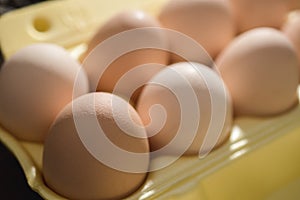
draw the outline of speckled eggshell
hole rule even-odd
[[[216,81],[223,84],[221,78],[211,69],[206,66],[195,63],[181,62],[169,66],[157,74],[145,87],[138,101],[137,110],[146,127],[147,132],[150,142],[151,152],[160,151],[164,148],[168,148],[163,151],[167,154],[175,155],[182,152],[186,155],[196,155],[214,148],[222,144],[228,137],[230,132],[232,121],[232,109],[230,96],[226,88],[219,87],[210,92],[208,84],[195,68],[207,68],[209,76],[214,78],[214,82]],[[212,113],[212,107],[217,108],[221,106],[225,111],[222,116],[221,108],[218,112],[218,116],[220,120],[211,121]],[[215,127],[222,125],[221,132],[208,131],[210,123]],[[192,90],[192,94],[180,95],[180,91],[187,91]],[[205,136],[208,142],[202,150]],[[218,138],[214,141],[213,134],[219,134]],[[197,126],[193,126],[188,123],[196,121]],[[212,102],[211,95],[218,100]],[[190,109],[186,115],[181,114]],[[184,128],[180,130],[181,121]],[[198,118],[196,109],[199,109]],[[175,77],[170,77],[171,74],[176,75]],[[164,85],[165,80],[169,85]],[[190,136],[195,133],[195,137]],[[179,136],[179,140],[174,138]],[[222,103],[222,97],[224,100]]]
[[[46,139],[43,157],[43,173],[45,181],[49,187],[59,194],[69,199],[93,199],[97,200],[108,199],[122,199],[132,193],[140,187],[145,179],[147,173],[149,162],[149,146],[145,130],[139,117],[135,110],[129,104],[119,97],[108,93],[101,93],[91,93],[75,99],[73,103],[68,104],[60,113],[53,124]],[[97,135],[101,133],[92,124],[94,118],[104,132],[105,136],[115,145],[119,148],[125,151],[137,153],[145,153],[145,156],[136,162],[130,160],[125,157],[120,158],[120,155],[108,148],[101,152],[110,160],[117,157],[118,166],[123,167],[127,161],[135,166],[139,165],[139,170],[143,170],[146,172],[134,173],[121,171],[115,168],[113,169],[101,160],[96,159],[95,154],[91,154],[92,150],[86,145],[93,143],[83,143],[82,137],[92,136],[90,141],[96,141],[95,145],[99,147],[103,145],[102,140],[97,140]],[[131,130],[129,135],[119,128],[116,122],[116,117]],[[113,101],[122,102],[115,107],[115,117],[113,114]],[[121,105],[128,107],[128,113],[118,107]],[[136,130],[135,123],[141,126]],[[79,129],[79,123],[83,124]],[[72,106],[76,108],[72,111]],[[92,135],[96,135],[94,139]],[[81,131],[81,136],[78,132]]]
[[[86,74],[78,63],[72,58],[68,54],[63,48],[52,44],[33,44],[20,50],[5,62],[0,71],[0,124],[17,138],[28,141],[43,142],[46,134],[49,128],[59,111],[72,100],[75,79],[79,85],[76,89],[76,95],[81,95],[87,93],[89,89],[88,80]]]
[[[178,31],[186,35],[194,40],[206,50],[210,57],[214,58],[233,38],[236,32],[235,25],[228,4],[222,0],[172,0],[164,6],[159,16],[159,20],[164,27]],[[180,52],[180,48],[185,48],[185,60],[202,63],[208,65],[207,58],[200,52],[195,52],[193,48],[185,47],[185,44],[177,40],[170,40],[170,50],[174,52]],[[172,58],[173,62],[178,62],[184,59],[173,55]]]
[[[216,64],[221,74],[223,79],[231,94],[233,101],[235,115],[240,116],[267,116],[279,114],[290,109],[297,101],[297,90],[299,79],[299,63],[295,49],[292,44],[285,35],[276,29],[268,28],[258,28],[244,33],[235,39],[224,51],[217,59]]]

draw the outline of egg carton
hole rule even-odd
[[[270,200],[283,199],[300,199],[300,157],[298,149],[300,142],[300,104],[290,111],[278,116],[266,118],[236,118],[228,141],[204,158],[196,156],[183,156],[167,167],[160,170],[149,173],[147,179],[140,189],[126,199],[128,200],[139,199],[170,199],[174,200],[189,199],[218,200],[251,199],[266,199]],[[87,1],[79,0],[66,0],[62,1],[50,1],[13,11],[2,16],[0,20],[0,38],[3,55],[7,59],[19,49],[33,43],[42,42],[49,42],[58,44],[66,48],[74,58],[78,58],[86,49],[86,42],[95,32],[99,25],[118,12],[125,9],[141,9],[155,16],[167,0],[142,1],[138,0],[112,0],[108,1],[94,0]],[[65,199],[47,187],[42,176],[42,164],[43,144],[23,141],[17,139],[4,129],[0,127],[0,139],[11,151],[20,163],[31,188],[36,191],[45,199]],[[151,160],[151,169],[173,158],[169,156],[161,156]]]

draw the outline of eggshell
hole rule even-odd
[[[300,62],[300,11],[296,11],[292,13],[291,14],[289,18],[289,19],[283,27],[283,31],[285,34],[291,41],[294,45],[297,51],[298,57]],[[299,66],[300,68],[300,65]],[[300,75],[299,76],[300,78]]]
[[[138,101],[137,110],[146,127],[147,132],[150,142],[151,152],[161,151],[165,154],[173,154],[195,155],[205,153],[218,146],[228,138],[231,127],[232,119],[232,110],[230,97],[220,77],[211,69],[206,66],[196,63],[181,62],[171,65],[160,72],[150,80],[145,87]],[[211,127],[218,129],[211,129]]]
[[[43,174],[47,185],[60,195],[70,199],[121,199],[127,196],[136,190],[143,182],[145,178],[149,163],[149,146],[145,130],[139,117],[135,110],[129,104],[119,97],[108,93],[91,93],[75,99],[73,103],[68,104],[60,113],[53,124],[45,143],[43,158]],[[121,157],[118,150],[117,154],[111,146],[107,147],[101,134],[97,126],[101,126],[105,137],[114,145],[127,153],[131,152],[136,153],[144,153],[144,156],[137,160],[130,159],[130,155]],[[145,172],[127,172],[119,170],[125,165],[135,166]],[[97,157],[101,153],[104,159],[115,160],[117,167],[113,167]],[[126,133],[118,125],[115,121],[120,121],[131,133]],[[135,128],[137,123],[140,128]]]
[[[216,64],[221,74],[223,79],[229,90],[233,99],[234,111],[237,116],[247,115],[258,116],[265,116],[278,114],[288,110],[297,102],[297,89],[299,78],[299,63],[295,49],[290,41],[278,30],[270,28],[258,28],[250,31],[246,32],[235,39],[224,51],[217,59]]]
[[[295,10],[300,9],[300,1],[298,0],[289,0],[290,2],[290,8],[291,10]]]
[[[238,30],[240,32],[244,32],[251,29],[259,27],[270,27],[280,29],[283,24],[290,9],[290,0],[226,0],[229,1],[231,6],[234,17],[237,24]]]
[[[222,0],[173,0],[168,2],[160,13],[159,18],[160,21],[164,27],[178,31],[190,37],[205,49],[212,58],[216,57],[219,52],[232,40],[235,35],[235,25],[228,4]],[[185,48],[185,51],[191,51],[185,60],[208,64],[204,56],[204,59],[198,51],[196,56],[193,48],[185,47],[187,45],[179,40],[170,40],[170,50],[174,52],[179,52],[178,48]],[[182,58],[172,55],[173,62],[177,62],[183,60]]]
[[[162,30],[159,30],[160,24],[158,21],[149,15],[142,11],[136,10],[131,11],[124,11],[114,16],[110,19],[102,26],[100,28],[89,43],[87,52],[85,56],[85,63],[83,64],[91,81],[91,86],[93,90],[108,92],[113,92],[118,81],[129,71],[144,64],[153,64],[146,66],[147,69],[140,72],[121,84],[124,86],[128,86],[115,91],[116,94],[127,97],[132,92],[128,89],[134,87],[138,88],[137,83],[141,84],[147,82],[150,78],[167,64],[169,60],[168,53],[160,49],[167,49],[167,45],[168,45],[166,36]],[[130,39],[121,39],[120,33],[123,33],[129,30],[133,30],[130,33]],[[113,54],[116,54],[116,58],[106,65],[103,64],[105,58],[109,57]],[[148,43],[156,45],[156,49],[147,47]],[[100,78],[97,71],[102,69],[105,70]],[[95,49],[96,45],[103,44],[104,41],[104,45],[100,47],[100,50]],[[115,53],[120,49],[126,49],[130,49],[119,53]],[[147,28],[151,27],[154,29],[146,29],[134,31],[136,29]],[[95,55],[94,57],[88,54],[93,50]],[[136,44],[139,44],[139,49],[135,48]],[[102,51],[101,52],[101,48],[107,48]],[[115,39],[111,39],[114,35]]]
[[[42,142],[51,124],[60,110],[68,103],[72,100],[73,90],[73,86],[76,79],[79,85],[74,94],[78,96],[87,93],[89,88],[87,76],[78,63],[68,55],[68,53],[61,47],[51,44],[35,44],[26,47],[20,50],[8,60],[3,65],[0,72],[0,124],[19,139],[30,141]]]

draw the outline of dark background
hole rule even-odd
[[[38,200],[42,199],[38,194],[31,190],[28,184],[22,169],[20,165],[16,159],[10,151],[0,142],[0,200]],[[0,15],[15,9],[30,5],[30,4],[37,3],[44,0],[0,0]],[[3,62],[3,57],[0,48],[0,67]]]

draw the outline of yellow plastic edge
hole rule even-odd
[[[174,165],[155,173],[150,173],[149,178],[139,191],[138,191],[127,199],[198,199],[209,200],[220,197],[212,195],[206,183],[211,183],[216,175],[249,155],[253,152],[257,152],[264,147],[257,145],[263,141],[267,144],[271,144],[282,141],[285,138],[299,137],[299,125],[295,119],[299,119],[300,115],[299,107],[291,112],[279,117],[268,119],[237,119],[232,135],[231,140],[221,148],[211,153],[205,160],[204,164],[195,157],[180,158]],[[83,0],[65,0],[63,1],[54,1],[38,4],[33,6],[8,13],[0,18],[0,42],[5,58],[9,58],[16,51],[26,45],[38,42],[52,42],[60,45],[72,51],[87,41],[99,25],[105,21],[108,17],[121,10],[126,9],[142,8],[155,16],[160,8],[168,0],[154,0],[150,1],[132,0],[112,0],[107,3],[100,0],[90,0],[88,3]],[[25,173],[27,179],[30,186],[46,199],[65,199],[49,189],[44,183],[41,172],[41,158],[43,147],[41,144],[19,141],[6,131],[0,127],[0,140],[9,148],[19,161]],[[60,31],[43,33],[32,29],[32,21],[37,16],[42,18],[51,16],[52,28]],[[191,172],[186,175],[179,175],[184,170]],[[75,37],[69,38],[70,32]],[[48,27],[40,27],[40,31]],[[268,134],[260,136],[260,133],[268,133]],[[226,195],[232,195],[223,191]],[[68,7],[68,11],[64,10]],[[207,167],[203,167],[206,163]]]
[[[9,58],[14,53],[21,48],[33,43],[47,42],[54,43],[69,49],[88,41],[100,25],[110,17],[118,12],[128,9],[142,9],[152,15],[156,15],[167,0],[153,0],[149,1],[143,0],[112,0],[108,1],[98,0],[65,0],[61,1],[47,1],[13,11],[3,15],[0,19],[0,42],[2,51],[5,59]]]

